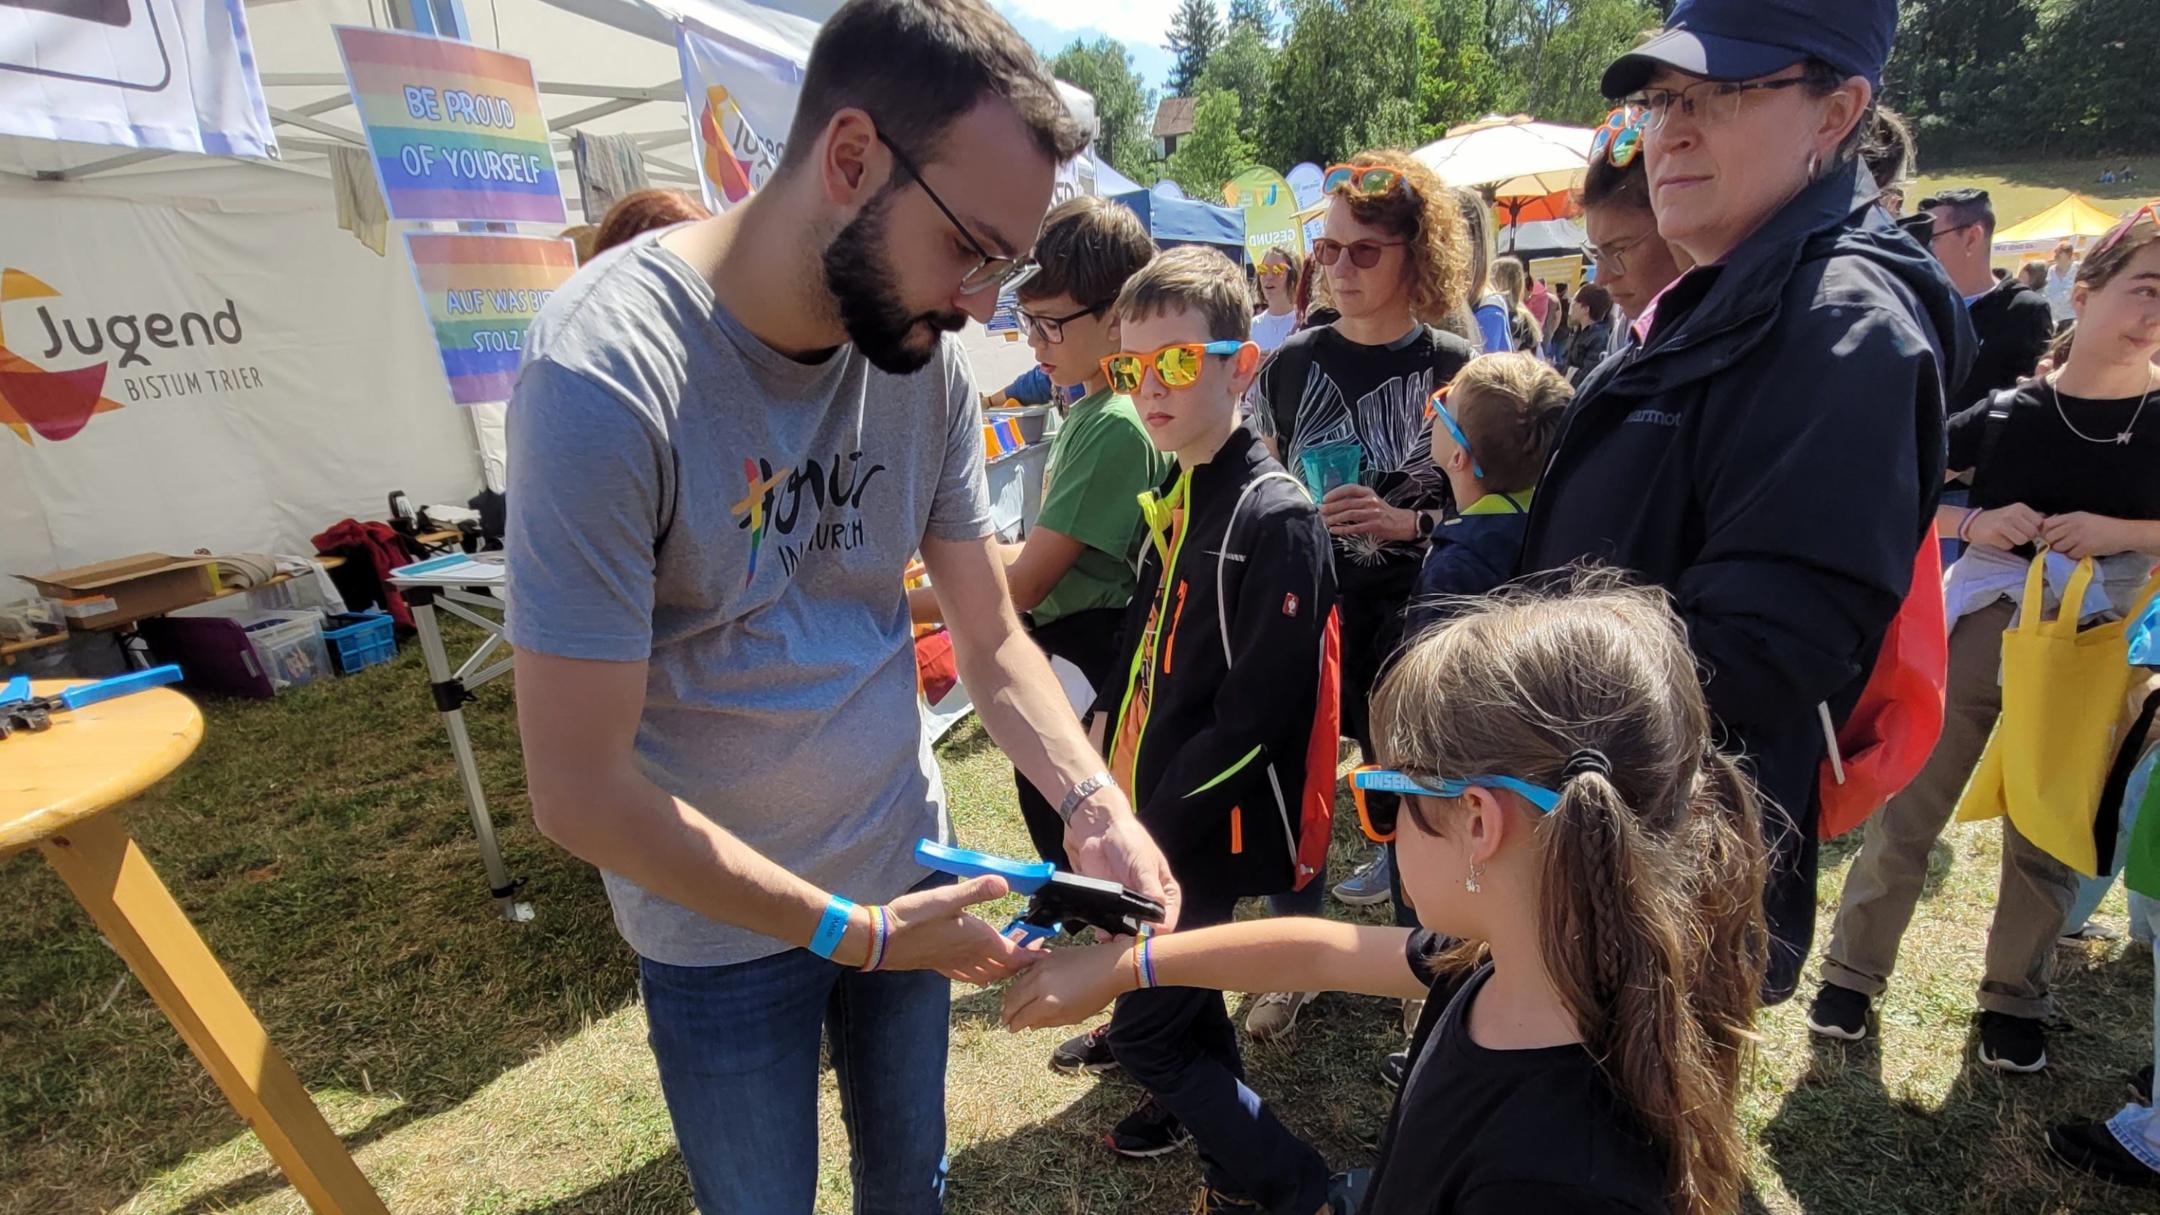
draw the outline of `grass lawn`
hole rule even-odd
[[[591,1215],[688,1211],[688,1191],[645,1046],[630,954],[614,934],[596,875],[538,838],[526,819],[507,679],[482,691],[470,717],[510,864],[529,879],[539,919],[517,928],[493,920],[446,743],[411,649],[395,664],[265,704],[211,703],[202,750],[128,813],[147,851],[395,1212]],[[1767,1013],[1742,1115],[1753,1146],[1754,1209],[1775,1212],[2121,1212],[2160,1209],[2146,1194],[2074,1179],[2043,1159],[2039,1134],[2053,1119],[2109,1114],[2122,1103],[2122,1076],[2149,1058],[2151,969],[2143,953],[2112,944],[2065,952],[2059,982],[2072,1029],[2057,1035],[2047,1076],[2005,1079],[1971,1064],[1970,1003],[1999,855],[1993,826],[1956,827],[1942,845],[1877,1045],[1817,1046],[1792,1005]],[[110,1211],[144,1214],[304,1211],[151,1002],[37,859],[24,855],[0,865],[0,1214]],[[1043,1064],[1059,1032],[1010,1036],[997,1027],[995,994],[963,990],[956,999],[948,1103],[955,1214],[1184,1211],[1197,1172],[1190,1154],[1138,1165],[1111,1158],[1098,1138],[1136,1097],[1126,1084],[1056,1077]],[[1395,1039],[1396,1009],[1378,1000],[1331,995],[1309,1010],[1292,1043],[1250,1050],[1252,1080],[1337,1165],[1368,1162],[1390,1100],[1373,1067]],[[969,724],[941,748],[956,823],[969,844],[1018,854],[1026,848],[999,753]],[[827,1075],[819,1212],[851,1210],[842,1130]],[[1847,851],[1830,849],[1823,886],[1826,911],[1838,892]],[[1359,850],[1346,833],[1337,840],[1338,867]],[[2119,894],[2101,914],[2122,924]]]
[[[1916,207],[1919,201],[1934,191],[1961,186],[1976,186],[1989,190],[2000,228],[2012,226],[2058,202],[2066,190],[2081,193],[2111,215],[2127,211],[2132,205],[2160,198],[2160,155],[2108,159],[2107,166],[2119,170],[2125,162],[2133,167],[2139,179],[2131,184],[2100,184],[2101,160],[2061,160],[1965,166],[1938,166],[1929,162],[1922,148],[1921,169],[1907,195],[1908,207]]]

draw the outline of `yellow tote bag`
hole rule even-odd
[[[2078,618],[2096,568],[2090,559],[2080,561],[2066,586],[2056,620],[2044,619],[2046,552],[2040,553],[2030,567],[2019,622],[2002,637],[2002,712],[1956,811],[1958,821],[1972,821],[2005,815],[2030,842],[2084,875],[2096,873],[2098,852],[2093,832],[2099,802],[2116,746],[2122,706],[2133,673],[2128,664],[2128,628],[2160,588],[2160,578],[2146,585],[2138,609],[2124,619],[2078,630]]]

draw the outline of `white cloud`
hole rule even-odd
[[[1069,0],[999,0],[997,7],[1004,12],[1025,16],[1062,30],[1102,29],[1125,41],[1143,43],[1161,43],[1175,4],[1170,0],[1094,0],[1090,3],[1076,4]]]

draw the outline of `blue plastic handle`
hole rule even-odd
[[[60,704],[71,711],[159,686],[180,682],[183,677],[180,666],[168,664],[66,689],[57,696]]]
[[[1047,862],[1024,862],[938,843],[928,839],[921,839],[916,846],[915,857],[919,863],[931,869],[961,877],[970,877],[990,875],[1004,878],[1012,891],[1032,895],[1051,879],[1056,869]]]
[[[0,705],[6,705],[31,699],[32,693],[30,681],[27,676],[16,676],[9,679],[5,685],[4,689],[0,689]]]

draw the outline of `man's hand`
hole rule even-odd
[[[2084,512],[2048,516],[2040,525],[2039,534],[2049,548],[2074,560],[2090,557],[2104,557],[2127,551],[2136,546],[2136,537],[2122,520]]]
[[[1339,536],[1365,536],[1388,541],[1411,541],[1417,538],[1417,512],[1389,505],[1377,492],[1367,486],[1344,484],[1329,492],[1321,502],[1322,518],[1331,534]]]
[[[2039,538],[2045,517],[2021,502],[1998,508],[1981,511],[1965,530],[1965,538],[1970,542],[2007,551],[2032,542]]]
[[[933,970],[951,979],[982,985],[997,982],[1033,964],[1040,956],[1003,937],[995,927],[966,912],[966,908],[1005,896],[1008,890],[1003,878],[988,875],[960,883],[911,892],[885,905],[892,929],[882,970]],[[852,963],[860,965],[864,958],[856,957]]]
[[[1070,864],[1081,874],[1120,883],[1135,892],[1154,899],[1165,907],[1165,918],[1156,931],[1173,930],[1178,917],[1181,893],[1167,861],[1114,785],[1092,794],[1067,822],[1065,841]]]

